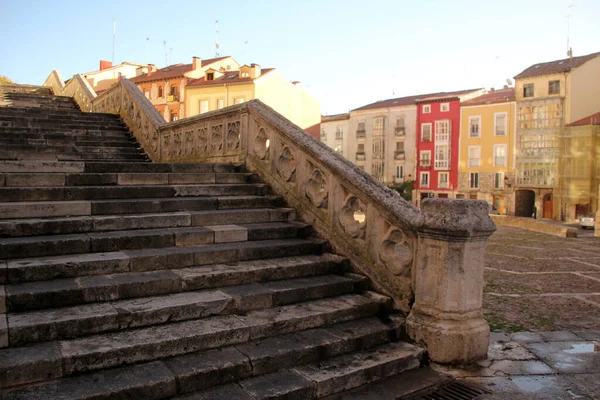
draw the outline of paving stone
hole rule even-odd
[[[59,378],[63,375],[63,370],[61,364],[61,354],[57,342],[49,342],[27,347],[0,349],[0,388],[4,388],[21,384],[30,383],[52,379]]]
[[[524,361],[500,360],[493,362],[489,369],[502,372],[509,375],[536,375],[555,374],[556,372],[550,367],[542,361],[531,361],[533,360]]]
[[[544,342],[544,338],[539,333],[529,332],[518,332],[510,335],[510,339],[515,342],[522,343]]]
[[[214,349],[192,354],[175,357],[165,360],[165,363],[176,377],[180,393],[187,393],[197,391],[218,385],[240,380],[250,376],[252,371],[251,361],[248,358],[233,347]]]
[[[240,382],[241,387],[253,397],[259,399],[268,399],[303,400],[312,398],[313,394],[313,383],[294,371],[283,371],[275,373],[245,380]]]
[[[529,350],[560,373],[591,373],[600,372],[600,343],[595,341],[564,341],[562,342],[531,343],[526,346]]]
[[[583,393],[593,399],[597,399],[600,394],[600,374],[597,373],[593,374],[565,374],[559,375],[571,383],[574,387],[573,389],[579,393]]]
[[[567,331],[549,331],[545,332],[535,332],[540,335],[547,341],[574,341],[581,340],[580,337],[571,332]]]
[[[491,332],[490,335],[490,343],[499,342],[506,342],[510,341],[510,336],[502,332]]]
[[[220,386],[219,386],[203,391],[177,397],[172,400],[235,400],[255,400],[255,398],[251,396],[241,388],[238,384],[232,383]]]
[[[219,243],[242,242],[248,240],[248,229],[240,227],[236,225],[222,225],[220,226],[206,226],[206,228],[214,232],[214,243]]]
[[[151,362],[143,364],[113,369],[45,383],[9,391],[2,394],[2,398],[8,400],[25,399],[36,400],[59,399],[106,399],[110,398],[135,399],[162,399],[176,395],[176,384],[174,376],[162,362]]]
[[[522,345],[516,342],[509,342],[495,343],[491,343],[488,349],[488,359],[493,360],[513,360],[518,361],[531,360],[535,360],[536,356],[529,351]]]
[[[600,330],[588,330],[584,331],[578,331],[574,332],[577,336],[585,340],[593,340],[600,341]]]
[[[558,400],[586,399],[586,397],[584,392],[575,387],[567,380],[561,376],[512,376],[511,380],[519,389],[523,394],[535,396],[535,398]]]

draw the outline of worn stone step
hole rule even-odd
[[[310,232],[306,224],[294,222],[269,222],[261,224],[222,225],[203,227],[194,227],[190,226],[159,229],[144,229],[118,230],[102,232],[90,232],[82,234],[50,235],[23,237],[0,238],[0,253],[7,259],[14,259],[28,257],[40,257],[69,254],[76,254],[92,252],[105,252],[149,248],[159,248],[177,246],[185,246],[206,245],[215,243],[240,242],[251,240],[264,240],[281,239],[297,237],[306,237]],[[177,221],[181,224],[192,221],[184,215]]]
[[[136,154],[119,155],[98,153],[84,154],[77,154],[73,153],[69,154],[59,153],[40,153],[33,151],[3,152],[0,149],[0,161],[30,161],[34,160],[41,161],[81,161],[124,162],[128,162],[132,163],[137,162],[145,162],[149,161],[148,156],[142,153]]]
[[[126,138],[119,140],[119,138],[89,138],[65,139],[30,138],[15,137],[15,138],[0,137],[0,145],[52,146],[73,146],[96,147],[112,147],[133,148],[137,148],[140,146],[135,142]]]
[[[34,118],[8,118],[0,116],[0,126],[5,127],[27,128],[60,129],[103,129],[126,132],[129,129],[121,123],[116,121],[112,122],[101,122],[75,119],[53,120]]]
[[[133,250],[102,253],[90,253],[75,255],[16,259],[0,264],[5,282],[17,284],[23,282],[48,281],[52,279],[82,277],[125,272],[137,272],[176,269],[181,277],[184,290],[196,290],[221,286],[242,284],[271,279],[283,279],[307,275],[299,270],[306,266],[320,266],[324,262],[341,263],[342,259],[322,256],[324,241],[315,239],[289,239],[252,242],[221,243],[209,246],[195,246],[141,250]],[[59,291],[63,283],[69,286],[75,285],[79,282],[66,282],[49,283],[46,289],[44,285],[14,286],[11,290],[15,295],[24,296],[31,294]],[[251,260],[264,259],[260,265],[255,265]],[[282,257],[293,257],[293,259],[279,259]],[[53,285],[58,286],[57,290],[51,289]]]
[[[52,145],[46,144],[34,145],[24,144],[26,145],[4,144],[1,149],[0,155],[12,154],[22,152],[35,152],[39,154],[47,154],[49,153],[67,155],[83,155],[103,153],[103,155],[111,155],[111,158],[133,154],[144,154],[142,149],[135,147],[119,147],[113,146],[109,147],[103,146],[85,146],[75,143],[64,145]]]
[[[170,357],[166,359],[95,372],[11,390],[0,392],[0,396],[5,399],[49,399],[53,398],[76,399],[93,399],[111,397],[126,398],[159,398],[194,392],[213,387],[213,392],[221,392],[224,384],[275,371],[282,368],[288,368],[382,345],[396,339],[402,323],[383,323],[379,319],[371,317],[283,335],[227,347]],[[45,379],[41,374],[45,369],[30,368],[27,378],[32,381]],[[243,399],[234,393],[218,399]],[[7,373],[8,379],[18,380],[15,373]],[[155,388],[155,393],[148,389]]]
[[[99,120],[122,121],[119,115],[106,113],[87,113],[75,110],[59,110],[47,109],[36,107],[21,107],[17,108],[13,107],[6,107],[1,109],[0,110],[0,115],[9,116],[34,116],[39,118],[68,117],[72,117],[76,118],[79,117],[97,121]]]
[[[149,296],[128,300],[111,301],[77,306],[8,314],[9,338],[10,346],[19,346],[35,342],[74,338],[91,334],[115,331],[179,321],[202,318],[208,316],[234,314],[323,298],[353,293],[363,289],[363,280],[353,276],[326,275],[263,283],[255,283],[228,287],[217,290],[207,290],[178,293],[159,296]]]
[[[180,173],[217,173],[236,172],[239,168],[231,164],[193,163],[150,163],[142,165],[129,163],[125,162],[121,163],[116,163],[86,162],[83,172],[90,173]]]
[[[21,201],[25,202],[36,201],[63,201],[101,199],[123,199],[163,197],[196,196],[206,196],[265,195],[267,191],[267,185],[255,183],[257,184],[201,184],[179,185],[155,185],[101,186],[90,186],[80,187],[76,186],[56,187],[0,187],[0,202],[10,202]]]
[[[103,129],[78,129],[46,128],[32,128],[4,127],[0,126],[0,138],[12,138],[17,137],[31,139],[45,139],[68,140],[76,141],[83,140],[105,139],[108,140],[122,140],[135,141],[129,132],[121,130]]]
[[[294,214],[293,209],[285,208],[268,209],[264,208],[254,209],[202,211],[121,215],[60,217],[42,218],[12,219],[0,220],[0,237],[17,237],[47,235],[62,235],[76,233],[141,229],[149,229],[194,226],[244,224],[288,221],[293,220]],[[72,211],[68,207],[67,212]]]
[[[84,162],[69,162],[47,161],[0,161],[0,173],[83,173],[85,165]]]

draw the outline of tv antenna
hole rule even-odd
[[[146,41],[146,65],[148,65],[148,56],[149,40],[150,40],[147,36]]]
[[[572,9],[575,5],[571,3],[568,7],[567,22],[567,55],[572,58],[572,52],[570,44],[570,24],[572,13]]]
[[[218,27],[218,20],[215,21],[216,26],[215,33],[215,57],[219,57],[220,56],[219,52],[218,35],[219,32]]]
[[[112,63],[114,66],[115,58],[115,54],[116,36],[116,18],[113,18],[113,36],[112,55]]]
[[[169,66],[168,65],[168,58],[167,45],[166,41],[163,41],[164,50],[165,58],[165,67]]]

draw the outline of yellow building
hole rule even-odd
[[[461,103],[460,130],[459,168],[458,192],[457,198],[464,198],[486,200],[496,208],[500,214],[514,215],[513,187],[516,162],[515,153],[516,131],[516,105],[514,88],[505,87],[501,90],[492,90],[488,93],[465,102]]]
[[[258,98],[304,130],[319,124],[321,119],[320,106],[303,88],[300,82],[290,82],[284,79],[275,68],[264,69],[255,64],[241,66],[237,71],[227,71],[212,69],[207,69],[202,77],[189,81],[185,88],[186,94],[186,116],[192,116]]]
[[[600,111],[600,52],[584,56],[575,57],[532,65],[516,76],[517,124],[517,175],[515,185],[515,215],[527,217],[534,215],[538,218],[565,220],[574,219],[576,204],[566,203],[568,188],[560,187],[560,161],[566,152],[563,145],[564,126]]]

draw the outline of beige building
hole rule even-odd
[[[99,70],[85,73],[82,74],[87,80],[96,93],[100,93],[111,86],[121,78],[133,78],[142,73],[147,72],[147,66],[128,62],[123,62],[113,67],[112,62],[101,60]]]
[[[380,101],[350,111],[347,146],[347,158],[354,162],[382,182],[389,185],[396,185],[401,184],[408,180],[414,180],[415,172],[415,141],[416,117],[417,109],[414,101],[423,96],[410,96]]]
[[[210,68],[205,71],[197,79],[189,80],[185,88],[186,104],[186,116],[192,116],[254,99],[260,100],[303,129],[318,126],[321,120],[320,106],[304,89],[300,82],[291,82],[282,77],[280,73],[274,68],[265,69],[256,64],[242,66],[235,70],[220,70],[216,68]]]
[[[560,185],[568,185],[568,181],[560,179],[560,160],[568,150],[563,146],[568,142],[562,139],[565,126],[600,111],[600,52],[589,55],[536,64],[526,69],[515,77],[517,108],[517,172],[515,200],[515,215],[528,217],[534,215],[539,218],[562,220],[570,219],[576,214],[575,205],[567,202],[569,188]]]
[[[349,116],[348,112],[343,114],[339,114],[326,116],[322,116],[321,121],[321,125],[320,140],[340,154],[347,158],[348,158],[348,142],[349,120]]]

